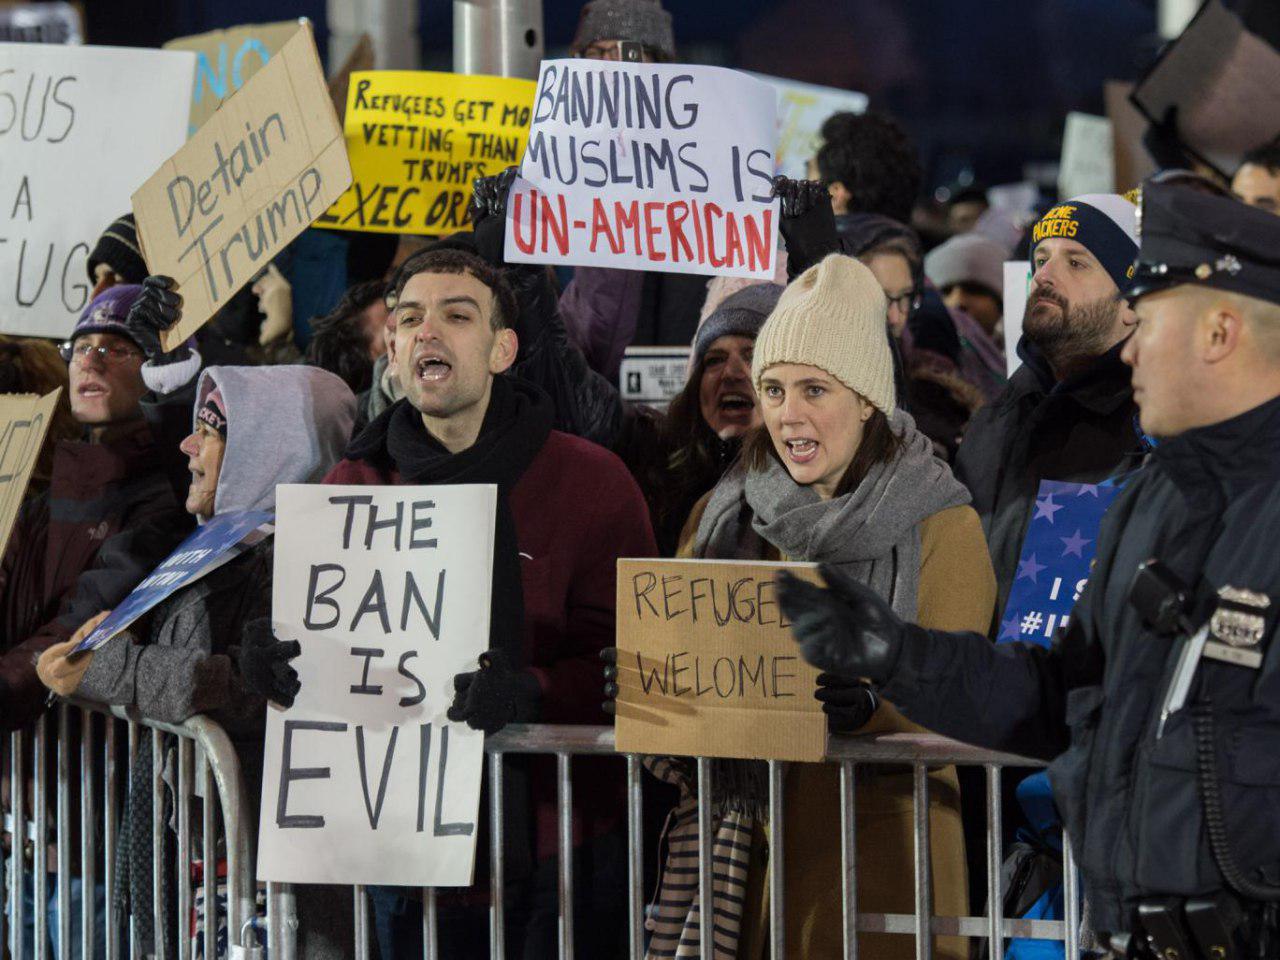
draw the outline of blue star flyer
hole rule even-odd
[[[1018,567],[998,633],[997,642],[1025,641],[1049,647],[1056,631],[1069,623],[1071,611],[1087,581],[1096,552],[1098,534],[1103,516],[1122,488],[1114,483],[1084,484],[1056,481],[1042,481],[1037,495],[1035,509],[1024,540]]]
[[[273,514],[261,511],[245,511],[215,516],[185,539],[182,544],[129,594],[96,629],[76,647],[75,653],[96,649],[123,631],[170,596],[226,563],[270,533]]]

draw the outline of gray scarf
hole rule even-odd
[[[751,471],[739,460],[715,488],[696,532],[694,555],[701,558],[736,559],[763,559],[771,546],[791,561],[833,563],[889,601],[900,617],[913,621],[917,618],[920,558],[920,522],[940,511],[971,502],[968,492],[953,476],[949,468],[933,454],[932,445],[908,414],[898,409],[890,419],[891,428],[902,440],[902,448],[891,461],[874,466],[854,491],[824,502],[811,487],[797,485],[777,458],[769,457],[762,470]]]

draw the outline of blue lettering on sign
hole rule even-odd
[[[244,41],[231,59],[231,74],[228,83],[228,44],[224,41],[218,45],[218,66],[215,72],[207,54],[202,51],[197,52],[196,79],[193,94],[193,104],[200,105],[204,99],[206,87],[211,95],[218,100],[224,99],[242,87],[246,79],[244,75],[245,57],[250,54],[255,54],[264,66],[271,57],[271,52],[259,38],[249,38]],[[191,125],[188,133],[195,133],[196,125]]]

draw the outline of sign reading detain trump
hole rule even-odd
[[[344,141],[315,47],[310,24],[302,24],[292,39],[238,91],[225,102],[211,119],[132,196],[144,254],[151,272],[175,277],[184,301],[182,320],[163,334],[164,347],[171,349],[191,335],[339,197],[352,180]]]

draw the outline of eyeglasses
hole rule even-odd
[[[624,44],[630,49],[630,58],[638,58],[642,61],[646,56],[653,59],[653,52],[648,48],[638,43],[625,41],[603,42],[597,41],[584,48],[577,54],[577,58],[601,61],[623,62],[624,58]]]
[[[70,363],[76,359],[83,367],[95,353],[98,359],[107,365],[119,365],[132,358],[138,358],[143,356],[140,352],[118,344],[95,345],[85,341],[66,341],[59,346],[59,352],[65,362]]]
[[[923,292],[916,286],[895,296],[891,296],[886,293],[889,308],[897,307],[898,311],[905,315],[909,315],[920,307]]]

